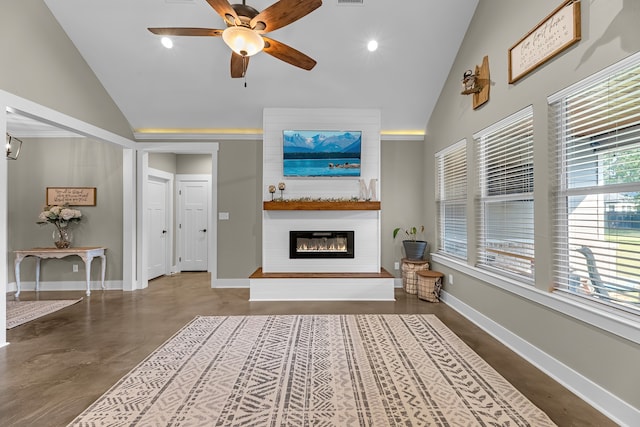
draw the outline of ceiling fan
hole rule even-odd
[[[226,0],[207,0],[208,4],[223,18],[227,26],[225,30],[217,29],[180,27],[174,28],[147,28],[153,34],[165,36],[197,36],[222,37],[225,43],[232,49],[231,64],[231,77],[236,78],[245,77],[250,56],[262,51],[276,58],[303,69],[310,70],[316,65],[316,61],[308,56],[289,46],[263,35],[292,23],[310,13],[322,5],[322,0],[280,0],[260,12],[252,7],[245,4],[245,0],[240,4],[231,4]]]

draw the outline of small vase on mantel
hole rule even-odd
[[[71,247],[72,241],[72,233],[70,229],[66,228],[55,228],[52,235],[55,246],[59,249],[66,249]]]

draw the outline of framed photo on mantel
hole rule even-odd
[[[96,206],[96,187],[46,187],[46,203],[48,206],[55,205],[62,205],[66,204],[70,206]]]

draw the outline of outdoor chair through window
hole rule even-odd
[[[592,251],[589,247],[583,246],[576,250],[581,253],[586,259],[586,263],[588,272],[589,279],[597,297],[607,300],[614,300],[619,301],[622,299],[612,296],[611,294],[625,295],[624,301],[633,304],[640,304],[640,283],[635,282],[628,280],[629,285],[613,283],[603,280],[596,265],[596,260]]]

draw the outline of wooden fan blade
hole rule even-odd
[[[240,25],[241,22],[237,15],[235,11],[227,0],[207,0],[208,4],[228,23],[231,25]]]
[[[158,35],[171,36],[207,36],[218,37],[222,35],[223,30],[217,29],[199,28],[178,27],[174,28],[148,28],[148,30],[154,34]]]
[[[316,61],[308,56],[285,44],[263,36],[265,43],[264,52],[265,52],[274,57],[297,67],[307,70],[311,70],[316,65]]]
[[[245,76],[246,72],[249,62],[250,57],[244,57],[232,51],[231,62],[231,78],[241,78]]]
[[[322,0],[280,0],[262,11],[250,21],[250,26],[261,34],[273,31],[289,24],[305,16],[322,5]]]

